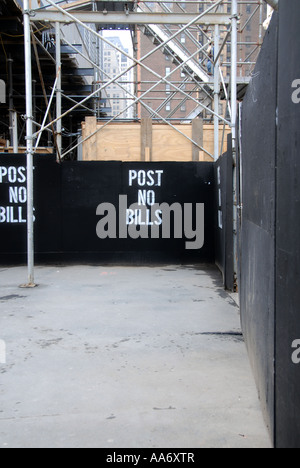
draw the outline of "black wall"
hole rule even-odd
[[[54,261],[123,262],[129,263],[179,261],[214,262],[214,174],[213,163],[134,163],[102,162],[68,162],[58,165],[52,156],[35,156],[34,166],[35,206],[35,248],[37,261]],[[193,204],[193,224],[191,228],[195,229],[196,204],[204,203],[205,209],[205,239],[203,247],[197,250],[186,250],[186,242],[190,240],[184,235],[180,238],[174,238],[172,227],[170,238],[146,239],[119,238],[119,216],[117,216],[117,238],[98,239],[95,228],[102,217],[96,215],[98,204],[111,203],[119,210],[119,195],[127,195],[128,206],[138,202],[138,190],[151,190],[157,204],[165,203],[171,204]],[[12,200],[10,190],[22,190],[26,187],[25,172],[25,156],[15,155],[0,155],[0,169],[3,173],[3,178],[0,182],[0,210],[6,210],[0,219],[0,263],[24,262],[26,258],[26,205],[25,199]],[[130,186],[129,180],[130,171],[140,172],[145,170],[146,180],[134,178]],[[10,218],[7,219],[7,206]]]
[[[240,291],[242,324],[250,359],[255,375],[266,421],[271,433],[274,431],[274,349],[275,297],[274,283],[275,245],[275,174],[276,132],[277,55],[277,17],[274,17],[272,26],[268,31],[251,81],[243,103],[242,114],[242,135],[241,164],[242,192],[241,199],[243,207],[240,240],[241,245],[240,260]]]
[[[240,238],[240,292],[242,325],[261,400],[264,414],[275,447],[300,448],[300,354],[297,350],[296,340],[300,340],[300,200],[300,104],[293,103],[292,94],[295,90],[292,85],[296,79],[300,79],[300,43],[299,34],[300,2],[296,0],[279,1],[279,14],[274,14],[272,23],[267,33],[260,56],[244,101],[242,111],[242,143],[240,159],[240,169],[242,176],[241,201],[243,205]]]
[[[223,282],[225,289],[233,291],[234,287],[233,247],[233,194],[232,190],[233,182],[233,164],[231,144],[231,134],[228,137],[228,151],[219,158],[215,164],[215,222],[215,261],[223,276]]]
[[[278,128],[277,151],[277,182],[276,267],[276,367],[275,381],[276,385],[276,428],[275,439],[278,447],[300,447],[300,364],[292,361],[291,353],[296,352],[296,362],[299,362],[300,352],[290,346],[296,340],[300,340],[300,90],[300,66],[300,37],[299,32],[300,2],[296,0],[290,0],[281,3],[279,22],[278,86]],[[295,89],[295,80],[299,81]]]

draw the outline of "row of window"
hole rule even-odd
[[[173,109],[172,108],[171,103],[167,103],[166,106],[166,111],[169,112]],[[181,113],[182,112],[186,112],[186,105],[187,104],[183,103],[180,108]]]

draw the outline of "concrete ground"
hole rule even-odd
[[[240,329],[239,309],[233,299],[222,289],[219,272],[213,267],[180,267],[176,266],[144,268],[76,266],[61,267],[37,267],[36,280],[40,285],[34,289],[21,289],[17,286],[26,281],[26,268],[0,268],[0,339],[6,342],[6,364],[0,366],[0,447],[15,448],[95,447],[116,448],[251,448],[270,447],[270,442],[262,417],[256,390]]]

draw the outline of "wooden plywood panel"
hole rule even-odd
[[[87,161],[91,161],[95,159],[93,158],[97,158],[98,149],[97,146],[97,135],[98,134],[94,135],[97,129],[97,122],[96,117],[86,117],[85,124],[85,130],[84,139],[88,136],[90,136],[88,140],[85,143],[85,160]]]
[[[151,162],[152,158],[152,119],[150,118],[143,118],[141,121],[141,161]]]
[[[192,161],[192,144],[190,141],[170,127],[166,125],[153,125],[153,150],[152,161],[178,161],[183,162]],[[175,127],[190,138],[192,138],[192,125],[179,125]]]
[[[204,132],[203,147],[212,155],[214,155],[214,126],[212,125],[204,125]],[[219,125],[219,150],[220,148],[219,154],[222,154],[227,151],[227,136],[230,132],[231,134],[231,129],[228,127],[225,128],[225,133],[224,140],[223,149],[221,149],[222,144],[223,130],[223,125]],[[208,156],[205,152],[204,155]]]
[[[110,161],[114,160],[119,161],[140,161],[141,156],[140,133],[140,125],[115,125],[111,126],[108,126],[98,133],[98,156],[101,161]]]
[[[200,151],[201,151],[199,147],[203,147],[203,119],[201,119],[197,118],[193,120],[192,125],[192,139],[200,146],[194,145],[193,144],[193,149],[192,160],[195,162],[200,161]]]
[[[129,124],[131,125],[117,124],[119,125],[109,125],[98,132],[96,136],[96,143],[97,151],[93,153],[93,159],[88,159],[91,151],[88,147],[89,140],[83,145],[83,160],[117,161],[122,161],[126,162],[135,161],[140,161],[141,155],[140,132],[140,125]],[[83,137],[85,138],[88,134],[88,129],[87,125],[83,125]],[[100,129],[103,125],[98,125],[96,129]]]
[[[171,161],[180,162],[187,162],[195,160],[206,161],[212,161],[209,155],[199,149],[183,135],[191,139],[195,134],[196,129],[194,124],[194,134],[192,124],[177,125],[176,128],[184,134],[182,135],[168,125],[162,124],[150,124],[150,119],[148,122],[144,121],[142,125],[139,123],[133,123],[111,124],[105,127],[101,124],[96,124],[95,117],[88,117],[82,125],[83,133],[83,139],[99,130],[97,134],[89,138],[83,145],[83,160],[88,161],[114,161],[135,162],[143,160],[147,162]],[[203,125],[203,146],[210,154],[214,154],[214,129],[213,125]],[[227,134],[230,133],[230,129],[226,128],[225,132],[223,152],[227,151]],[[223,126],[220,126],[219,133],[220,149],[223,135]],[[201,142],[200,137],[195,140]]]

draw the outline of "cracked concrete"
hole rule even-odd
[[[26,281],[26,269],[22,267],[0,270],[0,338],[6,342],[6,364],[0,366],[0,447],[14,448],[45,447],[193,448],[202,447],[258,448],[271,446],[263,421],[257,394],[240,328],[239,310],[233,297],[223,291],[218,270],[210,266],[133,268],[89,266],[37,267],[36,274],[38,288],[20,291],[18,285]]]

